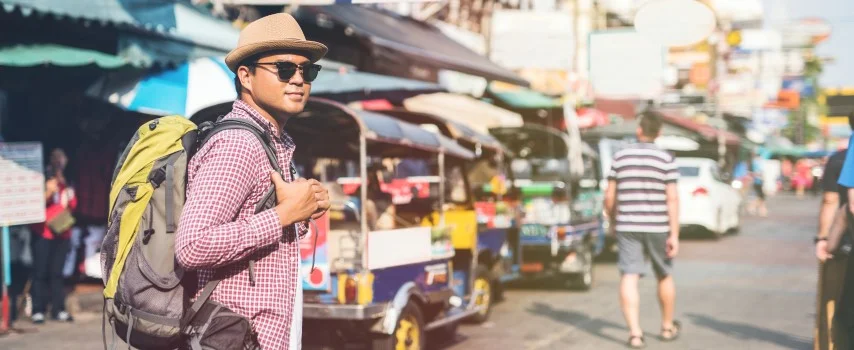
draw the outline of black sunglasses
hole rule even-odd
[[[281,81],[289,81],[295,74],[298,69],[299,69],[303,77],[306,82],[311,82],[315,80],[322,67],[322,66],[315,64],[298,65],[291,62],[279,62],[261,63],[257,62],[252,65],[259,66],[268,65],[275,66],[277,71],[278,77]]]

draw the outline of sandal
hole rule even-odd
[[[630,336],[627,342],[627,347],[631,348],[632,349],[642,349],[646,347],[646,345],[645,340],[643,335],[630,335]],[[637,345],[634,341],[636,339],[640,341]]]
[[[673,324],[671,328],[662,328],[660,339],[661,341],[668,342],[676,340],[679,336],[681,332],[681,323],[678,321],[673,321]],[[669,333],[669,337],[665,337],[665,333]]]

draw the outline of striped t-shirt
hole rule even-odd
[[[637,143],[615,153],[612,168],[608,177],[610,181],[615,179],[617,186],[616,197],[616,232],[669,233],[669,218],[666,197],[666,185],[677,181],[679,174],[672,155],[650,143]]]

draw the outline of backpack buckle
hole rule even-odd
[[[161,167],[152,172],[149,176],[149,182],[151,182],[154,187],[155,188],[159,188],[159,187],[166,178],[166,170]]]
[[[151,238],[151,237],[155,232],[155,230],[150,228],[143,231],[143,240],[142,240],[144,245],[147,245]]]

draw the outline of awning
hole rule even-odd
[[[366,49],[372,56],[381,58],[389,65],[376,65],[370,60],[342,50],[342,56],[335,59],[355,64],[361,69],[383,73],[384,69],[398,69],[402,67],[389,67],[393,61],[411,68],[408,62],[414,62],[433,69],[454,71],[524,86],[529,86],[528,82],[513,72],[500,66],[449,38],[432,25],[380,9],[349,5],[332,5],[319,7],[301,7],[294,14],[306,33],[307,37],[331,43],[336,41],[352,44],[360,40],[371,46]],[[438,79],[438,72],[409,72],[413,75],[425,75],[424,80]],[[338,46],[333,45],[332,55]]]
[[[490,128],[501,127],[517,127],[523,125],[522,117],[517,113],[512,112],[464,95],[445,93],[434,93],[421,95],[406,99],[403,103],[405,108],[412,111],[432,114],[464,124],[482,133],[488,133]]]
[[[509,89],[497,89],[490,86],[489,94],[495,97],[502,103],[511,108],[518,109],[547,109],[562,108],[563,106],[558,100],[550,97],[543,94],[527,88]]]
[[[597,98],[594,102],[594,108],[598,109],[609,114],[614,114],[624,117],[622,118],[634,119],[638,111],[638,101],[632,100],[625,100],[607,99]]]
[[[636,131],[639,125],[637,119],[628,120],[618,123],[595,127],[582,131],[582,138],[586,140],[593,140],[606,138],[609,139],[617,139],[632,138],[636,136]],[[663,124],[661,134],[663,136],[685,137],[696,141],[700,139],[699,135],[675,126],[668,124]]]
[[[190,117],[198,111],[214,105],[233,101],[237,98],[234,86],[234,75],[226,66],[221,58],[199,58],[170,69],[158,70],[151,72],[121,72],[101,78],[86,91],[87,96],[101,99],[116,104],[125,109],[153,115],[179,115]]]
[[[454,141],[442,135],[427,130],[416,125],[400,121],[388,116],[368,111],[356,111],[356,115],[360,118],[372,138],[376,139],[415,145],[428,149],[435,149],[460,159],[473,159],[475,154],[464,148]]]
[[[682,117],[669,112],[661,112],[664,122],[696,133],[703,137],[707,141],[711,141],[716,142],[720,134],[722,134],[724,140],[727,145],[734,146],[738,146],[741,142],[741,138],[737,135],[728,131],[718,129],[713,126],[699,123],[688,118]]]
[[[278,6],[292,4],[297,4],[303,6],[315,6],[341,4],[362,4],[385,3],[391,3],[395,4],[399,3],[399,0],[218,0],[222,3],[228,5],[245,5],[268,6]],[[440,0],[406,0],[407,3],[440,2]]]
[[[427,130],[416,125],[395,119],[379,113],[351,109],[337,102],[322,98],[310,98],[304,111],[287,122],[286,130],[294,140],[298,148],[306,152],[297,152],[296,157],[308,157],[357,158],[359,154],[359,136],[363,135],[367,140],[368,154],[372,156],[389,157],[420,157],[442,153],[454,158],[473,159],[475,154],[454,141],[438,133]]]
[[[402,108],[390,108],[385,110],[378,109],[377,111],[403,121],[417,125],[431,125],[436,127],[445,136],[455,140],[459,143],[472,149],[477,149],[478,146],[492,153],[502,153],[510,156],[513,153],[491,135],[486,133],[479,132],[462,123],[444,118],[433,114],[410,111]]]
[[[357,71],[351,66],[336,62],[326,60],[322,60],[318,63],[323,67],[319,75],[312,85],[312,94],[321,95],[349,93],[362,91],[368,93],[375,91],[423,91],[428,92],[443,91],[442,87],[436,84],[420,81],[362,72]]]
[[[236,46],[239,33],[229,22],[216,18],[184,1],[114,0],[0,0],[1,8],[7,12],[16,12],[25,17],[36,15],[48,15],[52,18],[78,22],[86,26],[110,27],[120,29],[118,47],[119,55],[126,58],[136,65],[148,65],[161,62],[173,63],[199,57],[224,55]]]
[[[200,58],[185,62],[173,68],[153,70],[146,72],[119,72],[100,79],[87,90],[86,95],[116,104],[125,109],[153,115],[168,115],[173,114],[191,117],[197,112],[220,104],[229,104],[237,98],[234,86],[234,75],[226,66],[221,56],[216,58]],[[438,85],[417,81],[355,71],[352,67],[333,61],[321,60],[319,63],[323,68],[312,85],[312,95],[319,96],[358,92],[403,90],[432,92],[442,89]]]
[[[93,65],[105,69],[113,69],[123,67],[129,65],[127,61],[119,57],[92,50],[88,50],[52,44],[36,44],[32,45],[19,45],[0,48],[0,66],[23,67],[29,67],[46,65],[50,65],[68,67],[73,67]]]

